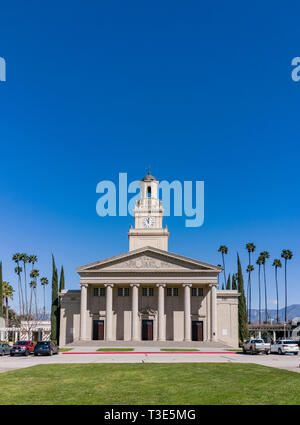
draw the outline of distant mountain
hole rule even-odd
[[[291,320],[296,317],[300,317],[300,304],[295,304],[287,307],[287,316],[288,320]],[[258,322],[259,318],[259,310],[257,309],[251,309],[251,322]],[[276,320],[277,309],[268,309],[268,314],[269,318]],[[279,318],[282,323],[284,320],[284,313],[285,309],[281,308],[280,310],[279,308]],[[261,308],[261,316],[263,322],[265,319],[265,310]]]

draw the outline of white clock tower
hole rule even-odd
[[[168,241],[169,233],[167,227],[162,228],[163,214],[162,202],[158,198],[158,186],[159,182],[151,175],[149,170],[147,175],[140,181],[140,189],[141,197],[136,203],[134,210],[135,226],[134,228],[131,227],[128,234],[129,240],[129,251],[141,248],[147,246],[149,246],[168,251]]]

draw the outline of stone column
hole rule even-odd
[[[157,284],[158,290],[158,340],[161,341],[165,341],[165,326],[164,307],[164,289],[166,285],[164,284]]]
[[[191,284],[183,284],[184,290],[184,341],[191,341],[191,292],[190,287],[191,289]]]
[[[105,284],[106,290],[106,329],[105,340],[110,341],[114,340],[113,339],[112,335],[113,317],[113,288],[114,284]]]
[[[88,340],[86,333],[87,321],[87,292],[88,284],[81,284],[81,289],[80,308],[80,340]]]
[[[138,284],[131,284],[132,292],[132,316],[131,321],[132,321],[131,325],[132,325],[131,329],[132,329],[131,335],[131,339],[132,341],[136,341],[140,340],[139,331],[139,326],[138,305],[138,289],[140,285]]]
[[[210,286],[211,290],[211,340],[213,341],[217,341],[217,301],[216,286],[215,284],[211,284]]]

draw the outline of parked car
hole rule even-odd
[[[6,354],[10,354],[11,346],[10,348],[9,344],[5,343],[0,343],[0,356],[4,356]]]
[[[41,341],[37,343],[34,349],[34,356],[43,355],[50,355],[57,354],[59,353],[59,349],[57,345],[52,342],[48,341]]]
[[[10,356],[14,356],[16,354],[21,354],[27,356],[32,353],[34,352],[34,348],[35,344],[34,345],[33,341],[28,340],[26,341],[19,341],[15,344],[13,346],[11,349],[10,354]]]
[[[279,340],[272,344],[271,347],[271,353],[276,353],[280,354],[293,353],[294,355],[298,355],[299,349],[299,347],[297,341],[289,340]]]
[[[252,354],[256,354],[261,353],[269,354],[270,353],[271,345],[270,343],[265,343],[264,340],[260,339],[252,339],[245,341],[243,345],[243,351],[244,353],[249,352]]]

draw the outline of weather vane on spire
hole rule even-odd
[[[150,165],[148,165],[148,175],[150,175]]]

